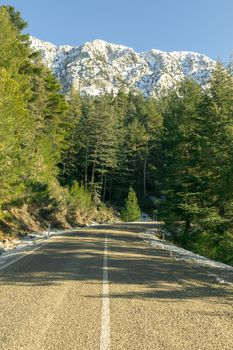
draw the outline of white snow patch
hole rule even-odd
[[[50,237],[60,235],[66,232],[68,232],[77,231],[78,227],[74,229],[60,230],[55,229],[50,231],[49,235],[47,230],[39,233],[33,233],[29,234],[26,236],[19,239],[15,239],[5,242],[7,243],[1,243],[0,241],[0,260],[5,257],[7,256],[16,254],[28,248],[41,244],[41,242]]]
[[[156,232],[150,229],[144,233],[140,233],[139,236],[141,238],[152,246],[160,249],[168,251],[172,257],[178,260],[189,262],[193,262],[206,267],[216,268],[227,271],[233,271],[233,267],[220,262],[215,261],[203,256],[194,253],[183,248],[179,247],[168,241],[160,239],[156,236]],[[229,282],[218,275],[210,272],[208,272],[208,276],[216,278],[216,281],[222,284],[233,285],[233,283]]]

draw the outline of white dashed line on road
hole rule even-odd
[[[108,233],[106,233],[105,240],[104,249],[103,270],[103,279],[102,300],[102,320],[101,329],[100,346],[100,350],[109,350],[110,348],[110,317],[109,296],[109,291],[108,270]]]

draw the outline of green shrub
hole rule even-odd
[[[233,265],[233,237],[229,234],[219,235],[221,234],[213,233],[196,231],[191,231],[189,235],[182,233],[177,237],[176,242],[181,246],[196,253],[207,257],[211,259],[216,260],[228,264]]]
[[[90,212],[94,210],[94,206],[92,201],[91,194],[84,186],[82,183],[81,185],[76,181],[74,181],[74,182],[67,194],[67,221],[73,225],[81,223],[81,221],[85,221],[86,217],[90,217]]]
[[[125,202],[125,207],[121,214],[121,216],[122,220],[127,222],[132,221],[136,221],[140,219],[141,213],[137,198],[136,194],[132,187],[130,187],[128,194],[128,196]]]

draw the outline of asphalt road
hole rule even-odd
[[[14,263],[8,261],[9,266],[0,265],[0,350],[22,350],[64,350],[68,349],[89,350],[233,350],[233,310],[232,289],[230,285],[220,285],[208,272],[216,273],[216,269],[212,269],[176,260],[163,250],[153,248],[147,243],[138,238],[137,233],[145,230],[146,224],[134,224],[130,225],[116,224],[117,225],[93,227],[51,238],[38,249],[26,255]],[[232,279],[232,272],[226,272],[228,280]]]

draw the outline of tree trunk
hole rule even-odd
[[[85,176],[84,174],[85,178],[84,179],[85,189],[87,189],[87,180],[88,182],[87,170],[88,166],[87,168],[87,161],[88,155],[87,157],[87,152],[86,150],[85,163]]]
[[[224,217],[225,213],[225,210],[224,205],[220,205],[219,211],[219,215],[222,217]]]
[[[146,179],[147,163],[147,156],[146,154],[144,161],[143,176],[143,193],[145,197],[147,192],[146,185]]]
[[[106,191],[107,176],[107,175],[106,173],[104,177],[104,181],[103,196],[103,201],[105,201]]]
[[[225,214],[225,211],[224,204],[221,204],[219,208],[219,213],[220,217],[224,218]],[[221,224],[221,226],[219,226],[218,231],[220,234],[224,234],[224,233],[226,229],[225,225]]]
[[[100,194],[102,197],[103,199],[102,191],[103,193],[103,182],[104,174],[103,176],[103,171],[102,169],[101,174],[100,188]]]
[[[91,183],[91,192],[93,195],[94,191],[94,185],[95,175],[95,171],[96,161],[94,161],[92,167]]]
[[[191,224],[190,219],[186,219],[185,226],[185,234],[188,234],[191,228]]]
[[[110,177],[110,181],[109,192],[109,200],[111,204],[112,198],[112,177]]]

